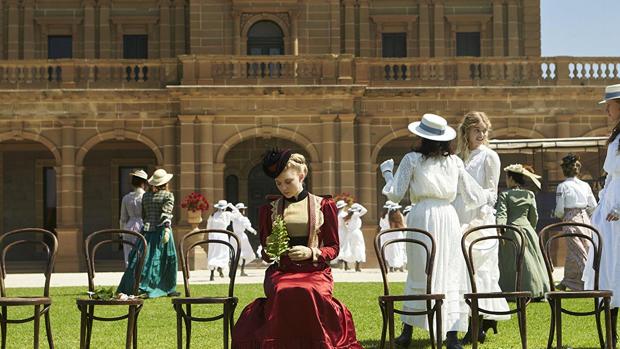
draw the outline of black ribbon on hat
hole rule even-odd
[[[264,171],[266,175],[274,179],[280,175],[285,168],[293,152],[289,149],[281,150],[274,148],[267,151],[263,156],[262,166]]]

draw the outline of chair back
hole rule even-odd
[[[127,244],[132,246],[137,256],[137,264],[135,269],[134,282],[132,289],[134,296],[138,294],[142,271],[144,265],[146,253],[146,240],[142,234],[133,231],[118,229],[107,229],[94,232],[87,237],[84,244],[84,253],[87,266],[88,279],[89,287],[89,291],[94,292],[95,290],[94,280],[96,273],[96,256],[99,249],[104,246],[109,245]],[[126,239],[119,239],[120,234],[130,235],[136,238],[135,243]]]
[[[6,256],[9,250],[20,245],[38,245],[42,246],[46,254],[44,275],[45,279],[44,290],[44,297],[49,297],[49,291],[51,275],[54,267],[58,245],[58,241],[55,235],[51,232],[47,230],[36,228],[23,228],[8,232],[0,236],[0,293],[2,297],[6,297],[5,280],[7,275],[6,266]]]
[[[592,226],[584,223],[572,222],[561,222],[545,226],[539,233],[539,243],[544,259],[551,291],[555,291],[555,284],[553,278],[553,273],[554,267],[551,257],[550,259],[552,242],[562,239],[579,238],[587,240],[593,250],[594,256],[592,266],[595,275],[593,287],[593,290],[599,290],[599,276],[600,260],[603,246],[600,234],[598,230]],[[586,229],[592,232],[592,236],[581,233],[564,232],[562,228],[569,227]],[[563,231],[552,236],[551,233],[559,229]]]
[[[239,239],[235,234],[227,230],[215,229],[203,229],[190,232],[184,236],[179,245],[179,253],[182,263],[183,279],[186,297],[191,297],[190,283],[189,282],[190,278],[189,257],[191,250],[197,247],[207,248],[209,244],[221,244],[227,246],[230,252],[229,257],[230,266],[229,273],[229,278],[228,297],[233,297],[236,273],[241,253],[240,248],[235,252],[234,246],[241,246]],[[209,238],[209,233],[217,233],[224,234],[228,237],[227,241],[215,239]],[[231,238],[236,245],[230,242]]]
[[[431,289],[432,275],[436,250],[436,245],[433,236],[428,232],[424,230],[415,228],[395,228],[391,229],[385,230],[376,235],[374,243],[374,247],[380,267],[384,288],[384,295],[390,295],[388,276],[388,269],[385,257],[385,250],[387,246],[398,243],[413,244],[413,246],[420,246],[425,252],[426,293],[430,295]],[[381,238],[386,234],[392,233],[394,232],[403,232],[404,234],[411,233],[419,236],[393,239],[381,244]]]
[[[475,274],[473,250],[477,244],[487,242],[490,240],[497,240],[498,244],[502,242],[509,244],[514,248],[516,257],[516,268],[515,279],[516,291],[521,291],[521,275],[522,271],[526,240],[524,235],[519,227],[508,225],[484,225],[471,228],[463,234],[461,241],[461,248],[466,264],[470,282],[472,293],[477,293],[477,288],[475,280]],[[472,235],[483,230],[495,230],[497,233],[493,235],[484,235],[480,237],[472,237]],[[509,230],[515,234],[514,237],[505,233]]]

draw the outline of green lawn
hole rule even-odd
[[[365,348],[376,348],[380,337],[381,319],[376,299],[383,289],[380,283],[340,283],[335,285],[335,296],[349,308],[354,317],[358,338]],[[169,298],[147,300],[139,318],[139,348],[176,348],[176,320]],[[86,288],[65,287],[52,289],[53,304],[51,312],[55,344],[57,348],[79,348],[79,313],[75,304],[75,298],[82,295]],[[599,348],[594,318],[578,318],[566,316],[563,318],[564,330],[564,344],[574,348]],[[545,303],[532,303],[528,309],[528,348],[545,348],[549,322],[549,306]],[[124,344],[126,321],[119,322],[95,322],[93,331],[92,348],[123,348]],[[210,323],[195,323],[193,327],[193,348],[222,348],[221,321]],[[499,324],[499,335],[490,335],[482,348],[520,348],[518,328],[516,318]],[[8,348],[25,348],[32,347],[32,323],[8,326]],[[235,288],[240,301],[236,316],[253,299],[262,295],[262,285],[239,285]],[[205,285],[192,288],[195,294],[221,295],[225,291],[226,285]],[[409,348],[427,348],[427,333],[417,329],[415,333],[416,340]],[[11,289],[8,295],[33,295],[37,291],[28,289]],[[586,309],[591,306],[591,302],[578,301],[573,304],[576,309]],[[9,313],[10,318],[18,314],[31,315],[32,307],[21,311],[16,310]],[[47,345],[42,325],[41,347],[46,349]],[[396,331],[400,333],[400,325]]]

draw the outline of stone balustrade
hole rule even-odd
[[[493,57],[476,58],[470,57],[436,58],[355,58],[351,55],[254,56],[182,55],[177,58],[157,60],[90,60],[78,59],[56,60],[26,60],[0,61],[0,88],[9,89],[54,88],[162,88],[168,85],[309,85],[356,84],[372,86],[554,86],[579,85],[601,85],[620,83],[620,57],[531,57],[515,58]]]

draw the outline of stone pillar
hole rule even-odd
[[[84,11],[83,30],[84,50],[83,57],[87,59],[91,59],[95,58],[95,47],[96,43],[95,34],[95,17],[94,0],[83,0],[82,4]]]
[[[354,114],[340,114],[338,118],[340,122],[339,147],[339,160],[340,192],[354,193],[356,188],[355,157],[355,128],[354,123],[356,115]]]
[[[359,41],[360,49],[359,56],[364,57],[371,57],[370,27],[370,19],[369,4],[369,0],[359,0]]]
[[[322,131],[322,151],[323,157],[321,166],[323,179],[322,180],[322,193],[326,193],[334,194],[336,190],[336,171],[335,167],[336,161],[335,154],[336,156],[336,150],[335,123],[336,115],[321,115]]]
[[[194,135],[196,115],[179,115],[178,117],[180,124],[180,162],[180,169],[179,173],[180,183],[180,189],[179,193],[181,198],[196,190],[197,186],[195,181],[196,177],[195,135]],[[184,222],[187,219],[185,210],[181,210],[181,218]]]
[[[371,155],[372,151],[371,138],[371,124],[369,118],[358,117],[359,140],[357,149],[359,155],[357,171],[358,177],[358,183],[356,196],[359,198],[359,202],[368,209],[367,217],[371,222],[376,222],[377,212],[376,204],[373,193],[375,186],[373,185],[372,176],[375,171],[375,164],[372,163]]]
[[[221,199],[224,199],[224,172],[226,165],[225,163],[214,163],[213,169],[214,195],[214,203]]]
[[[99,0],[98,5],[99,3],[99,58],[106,59],[111,58],[111,46],[112,44],[111,39],[110,16],[110,0]]]
[[[175,0],[173,3],[174,27],[174,51],[172,56],[181,55],[186,53],[186,25],[190,25],[185,23],[185,4],[183,0]]]
[[[170,19],[170,0],[159,0],[159,12],[160,16],[159,23],[159,36],[160,42],[159,49],[159,58],[167,58],[171,57],[171,39],[170,32],[171,34]]]
[[[8,35],[7,44],[8,54],[7,56],[9,60],[15,60],[20,58],[19,45],[19,17],[18,0],[7,0],[6,2],[8,6]]]
[[[241,55],[241,26],[240,15],[241,15],[239,11],[233,11],[231,15],[232,16],[233,26],[233,40],[234,46],[233,50],[235,55]]]
[[[292,55],[297,56],[299,55],[299,23],[298,12],[289,11],[289,16],[291,23],[291,50]]]
[[[422,0],[419,4],[419,19],[418,23],[419,47],[420,57],[431,57],[430,34],[429,11],[429,7],[426,0]]]
[[[518,11],[518,6],[516,0],[510,0],[508,3],[508,55],[511,57],[519,56],[519,34]]]
[[[213,165],[214,167],[213,132],[213,116],[205,115],[198,115],[199,130],[198,141],[199,149],[199,180],[200,190],[207,198],[210,202],[214,202],[215,198],[215,191]]]
[[[436,2],[434,6],[434,57],[445,57],[446,53],[445,36],[445,29],[444,8],[444,4],[440,2]]]
[[[23,29],[23,59],[35,59],[34,40],[34,20],[33,16],[34,8],[34,0],[25,0],[23,4],[24,17],[23,18],[24,22]]]
[[[345,14],[345,53],[355,54],[355,7],[355,0],[344,0],[343,2],[345,9],[344,8]]]
[[[493,56],[504,56],[504,33],[503,10],[503,0],[494,0],[493,3]]]
[[[339,0],[330,0],[330,15],[331,13],[330,22],[330,53],[335,54],[341,53],[340,39],[343,34],[340,30],[340,4]]]

